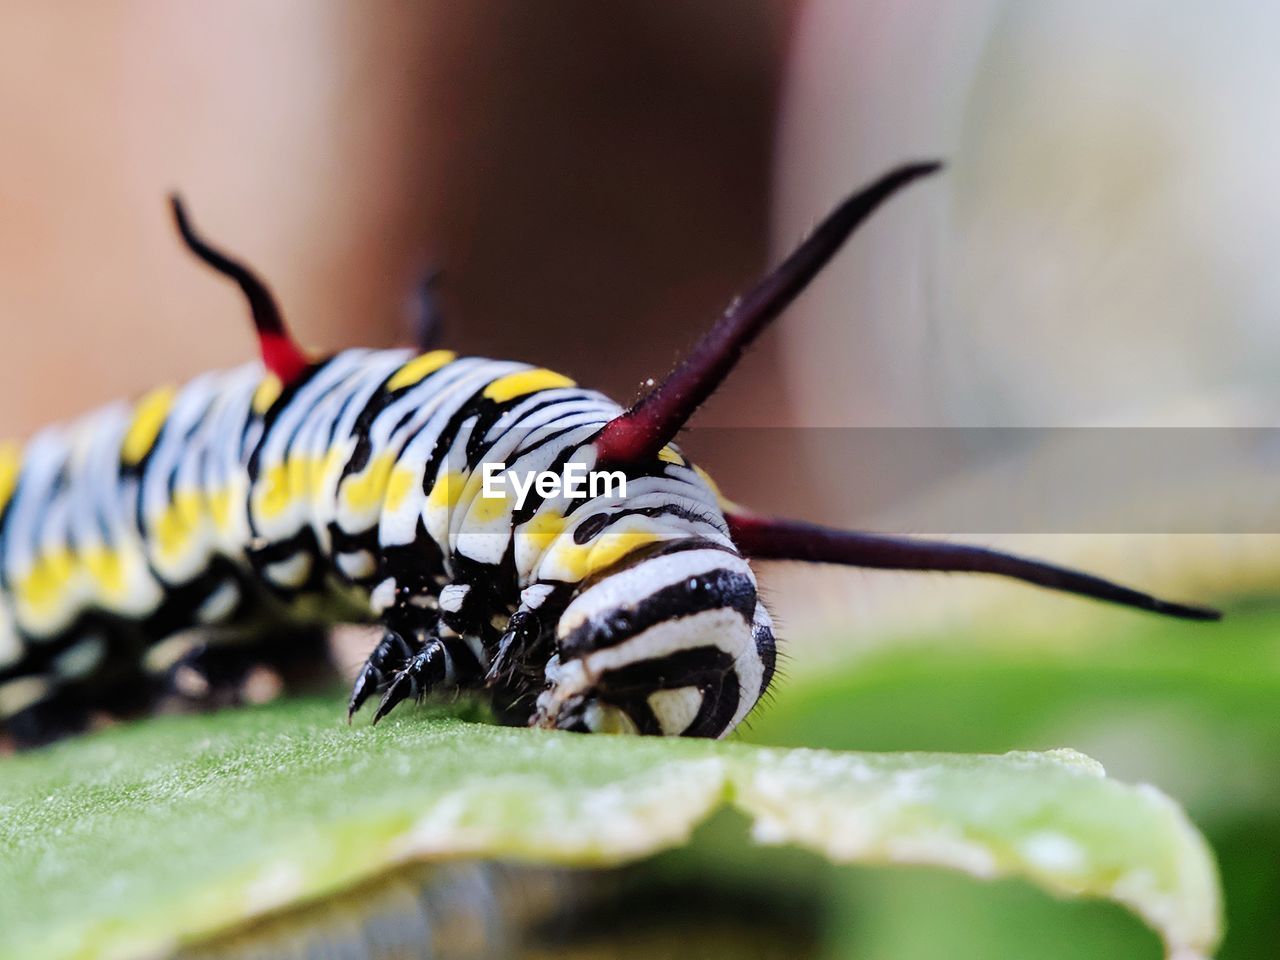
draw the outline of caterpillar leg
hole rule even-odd
[[[546,665],[555,651],[554,620],[548,622],[543,615],[547,610],[538,611],[522,606],[509,620],[505,630],[496,642],[494,655],[484,681],[490,692],[493,710],[502,723],[518,726],[528,725],[534,714],[537,697],[546,685]]]
[[[485,677],[486,683],[491,687],[513,685],[527,675],[540,683],[542,679],[546,653],[539,661],[538,653],[549,647],[551,641],[550,632],[544,628],[538,617],[531,611],[523,607],[511,616],[505,631],[498,640],[496,651]]]
[[[139,663],[147,639],[128,626],[95,617],[85,617],[62,637],[52,639],[32,648],[26,660],[7,671],[0,671],[0,739],[20,749],[44,745],[110,721],[142,715],[155,707],[154,685]]]
[[[385,691],[393,681],[395,677],[422,646],[422,641],[409,641],[397,630],[387,628],[382,638],[366,660],[355,680],[348,706],[348,722],[373,693]]]
[[[372,723],[376,724],[392,709],[401,702],[410,698],[420,702],[429,692],[457,685],[451,658],[441,637],[432,637],[418,650],[391,679],[373,716]]]
[[[297,691],[329,682],[338,674],[330,654],[327,631],[321,628],[300,627],[274,630],[238,640],[200,642],[190,647],[162,672],[160,679],[161,700],[179,709],[213,709],[262,702],[270,699],[283,690]]]
[[[88,705],[74,691],[61,691],[55,695],[20,711],[4,720],[3,728],[0,732],[0,747],[7,741],[10,748],[25,750],[47,745],[69,736],[85,731],[90,727],[92,715]]]
[[[454,634],[446,627],[442,627],[418,640],[407,640],[400,632],[389,629],[367,660],[356,679],[349,703],[348,721],[375,692],[383,695],[371,721],[376,724],[397,705],[408,699],[420,702],[432,693],[451,693],[477,686],[483,677],[487,665],[480,643]]]

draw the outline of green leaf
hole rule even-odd
[[[572,865],[624,862],[682,844],[715,810],[728,804],[746,815],[759,842],[799,844],[837,862],[934,864],[985,877],[1020,876],[1058,894],[1109,898],[1129,907],[1160,933],[1172,957],[1207,955],[1218,939],[1220,907],[1213,861],[1200,835],[1173,802],[1155,789],[1107,780],[1096,763],[1071,751],[1001,755],[860,754],[753,747],[745,744],[557,734],[492,726],[413,710],[377,728],[342,726],[335,702],[322,697],[202,717],[158,719],[8,759],[0,767],[0,955],[30,957],[136,957],[160,954],[266,911],[344,889],[399,862],[466,855]]]
[[[919,635],[835,663],[832,655],[817,669],[812,658],[797,655],[771,704],[752,719],[751,739],[772,746],[982,752],[1071,744],[1104,762],[1109,775],[1131,782],[1150,782],[1177,798],[1208,838],[1218,861],[1225,898],[1227,935],[1218,952],[1223,959],[1270,955],[1280,934],[1274,894],[1280,881],[1280,812],[1274,799],[1280,791],[1280,606],[1274,598],[1242,598],[1226,604],[1227,617],[1219,624],[1187,624],[1081,604],[1081,623],[1046,617],[1036,632],[1008,625],[999,615]],[[1006,904],[983,888],[968,889],[952,877],[926,883],[920,870],[891,880],[884,871],[856,880],[860,923],[851,925],[845,955],[860,957],[1051,955],[1045,948],[1056,929],[1069,928],[1079,939],[1059,948],[1071,957],[1132,956],[1147,946],[1141,930],[1126,926],[1127,935],[1090,949],[1087,928],[1112,929],[1115,917],[1094,903],[1071,908],[1011,895]],[[888,944],[879,955],[872,949],[870,916]],[[837,640],[847,652],[855,645],[846,635]]]

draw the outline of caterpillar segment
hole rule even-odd
[[[337,621],[377,622],[383,634],[354,681],[347,717],[375,700],[374,723],[402,701],[458,691],[486,691],[507,722],[570,730],[719,737],[735,729],[768,688],[774,672],[775,640],[750,561],[754,558],[997,574],[1174,616],[1211,619],[1216,612],[1170,603],[1076,572],[979,548],[841,531],[755,516],[729,502],[674,443],[676,434],[761,330],[807,285],[861,221],[894,192],[938,167],[916,163],[893,172],[842,204],[797,251],[722,317],[674,372],[628,409],[556,372],[521,363],[457,356],[445,350],[355,349],[313,360],[291,340],[267,287],[249,269],[201,239],[176,197],[172,206],[182,238],[199,258],[236,282],[247,295],[261,345],[262,361],[113,405],[68,426],[43,430],[23,448],[0,447],[0,728],[19,742],[38,742],[78,728],[92,711],[144,710],[157,702],[155,673],[195,686],[249,677],[257,663],[282,668],[324,659],[320,633]],[[626,481],[581,496],[571,486],[485,489],[490,464],[505,464],[504,478],[611,472]],[[434,308],[423,307],[422,337],[435,337]]]

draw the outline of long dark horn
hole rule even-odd
[[[310,365],[304,352],[290,336],[274,298],[267,287],[249,268],[213,247],[197,234],[187,215],[181,198],[176,194],[171,194],[170,201],[177,228],[188,249],[206,264],[236,282],[241,288],[249,302],[264,365],[286,385],[296,380]]]
[[[911,539],[877,534],[837,530],[803,522],[732,513],[727,516],[734,541],[745,556],[757,559],[791,560],[897,570],[982,573],[1013,578],[1045,588],[1066,592],[1169,616],[1201,621],[1222,619],[1219,610],[1170,602],[1089,574],[1038,561],[977,546]]]
[[[631,463],[652,457],[673,438],[689,418],[723,381],[746,349],[778,314],[798,296],[857,228],[886,199],[913,181],[939,170],[940,162],[922,162],[899,167],[839,205],[790,256],[746,295],[734,302],[676,369],[625,413],[608,423],[596,441],[600,462]]]

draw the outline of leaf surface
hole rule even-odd
[[[651,738],[587,736],[498,727],[426,711],[409,711],[376,728],[342,726],[335,700],[311,698],[199,717],[159,718],[0,761],[0,957],[129,958],[160,955],[268,911],[344,889],[404,861],[467,856],[576,866],[621,863],[680,845],[716,810],[729,805],[746,814],[758,842],[796,844],[841,863],[917,863],[954,868],[980,877],[1019,876],[1058,894],[1109,898],[1127,906],[1158,931],[1172,957],[1207,956],[1218,939],[1220,908],[1215,868],[1205,843],[1175,803],[1154,789],[1108,780],[1096,763],[1072,751],[994,755],[864,754]]]

